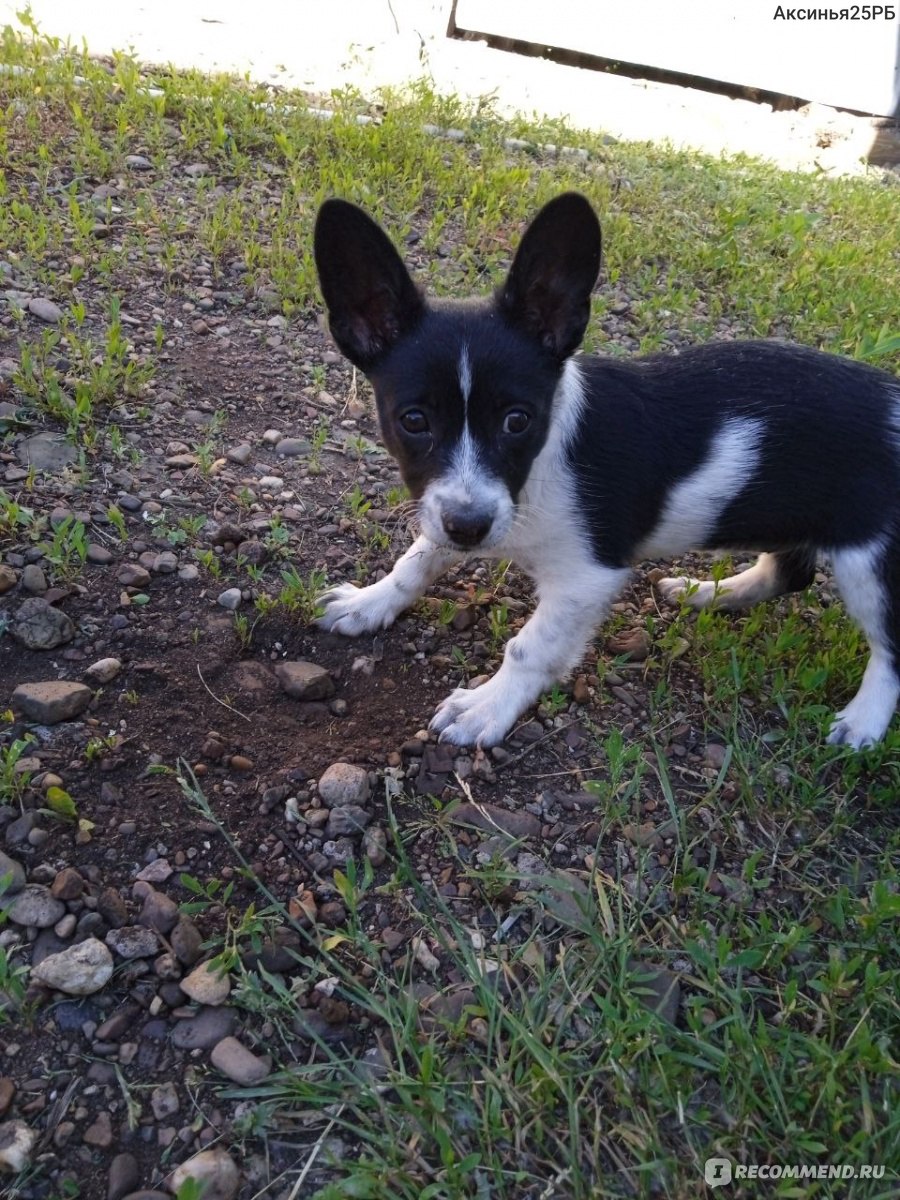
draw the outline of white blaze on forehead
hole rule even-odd
[[[468,417],[468,404],[471,392],[472,380],[471,364],[467,344],[463,342],[461,350],[458,367],[458,375],[461,393],[463,398],[466,418]]]

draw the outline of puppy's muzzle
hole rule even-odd
[[[494,511],[470,505],[443,512],[441,517],[443,528],[451,542],[460,549],[471,550],[480,545],[489,534],[495,519]]]

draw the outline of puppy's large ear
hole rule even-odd
[[[506,280],[497,293],[498,305],[509,321],[537,340],[561,361],[572,354],[581,342],[590,316],[590,295],[599,273],[601,253],[601,232],[598,220],[589,202],[579,193],[564,194],[549,202],[539,213],[525,232]]]
[[[314,255],[333,337],[345,356],[364,372],[375,366],[392,345],[416,326],[424,310],[423,298],[411,279],[396,249],[381,228],[360,208],[344,200],[329,199],[320,208],[315,225]]]

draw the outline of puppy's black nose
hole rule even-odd
[[[493,521],[493,514],[485,511],[471,508],[465,508],[443,514],[442,521],[445,532],[456,545],[465,548],[473,548],[479,545],[489,532]]]

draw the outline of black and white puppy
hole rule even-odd
[[[390,625],[447,567],[465,555],[512,559],[534,578],[539,602],[533,616],[508,644],[502,666],[492,679],[474,690],[458,689],[442,702],[431,724],[445,741],[486,746],[500,742],[526,708],[573,669],[637,562],[694,550],[742,547],[762,552],[754,566],[718,584],[671,577],[658,583],[663,596],[701,606],[743,607],[811,584],[818,552],[828,555],[845,604],[867,637],[872,652],[857,694],[835,718],[828,741],[862,748],[884,737],[900,694],[900,384],[890,374],[816,350],[764,340],[711,344],[672,355],[633,358],[573,356],[584,335],[600,263],[602,233],[586,198],[570,192],[546,204],[525,233],[506,280],[492,298],[465,302],[425,300],[389,239],[361,209],[340,199],[325,201],[315,229],[315,257],[334,341],[373,384],[383,437],[417,503],[421,533],[386,578],[362,589],[346,583],[326,593],[320,626],[352,637]]]

